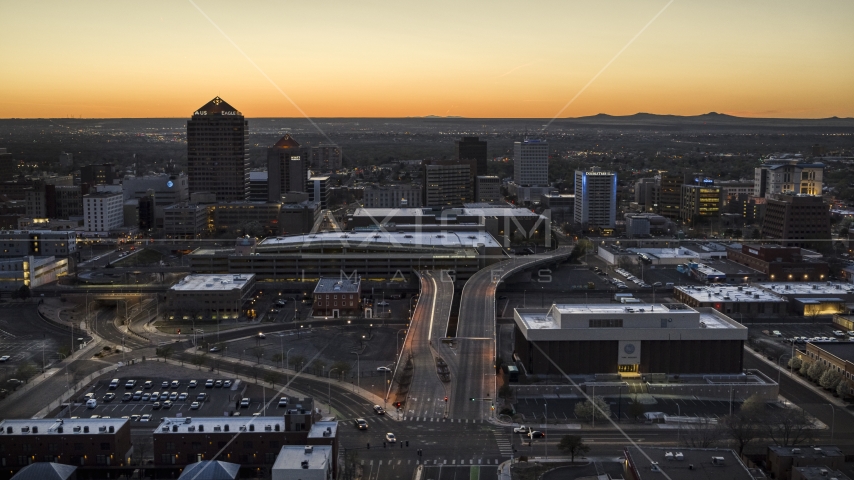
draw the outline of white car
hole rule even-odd
[[[250,398],[246,397],[240,401],[240,407],[243,408],[247,408],[249,407],[251,402]]]
[[[7,362],[11,357],[7,355],[2,355],[4,356],[0,356],[0,362]]]
[[[86,407],[90,409],[93,409],[97,407],[97,400],[93,398],[91,398],[86,401]]]
[[[391,372],[391,370],[389,367],[383,366],[379,366],[381,367],[377,367],[376,371],[379,372]]]
[[[396,443],[396,438],[394,434],[390,432],[388,433],[386,433],[385,438],[386,442],[392,443]]]
[[[191,403],[190,408],[191,410],[195,410],[199,409],[200,405],[201,404],[197,401],[195,401]]]
[[[278,402],[278,407],[287,407],[288,403],[288,398],[286,397],[281,397],[279,401]]]
[[[778,330],[773,330],[772,332],[772,336],[777,337],[782,337],[782,333]]]
[[[845,333],[843,331],[839,330],[834,330],[833,333],[836,337],[844,337],[845,335]]]
[[[385,301],[381,301],[376,303],[378,304],[376,305],[381,306],[389,306],[389,303]]]
[[[854,330],[852,330],[847,332],[847,335],[851,337],[854,337]]]

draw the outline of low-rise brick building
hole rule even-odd
[[[361,277],[353,278],[321,278],[313,291],[313,315],[336,318],[347,316],[359,316],[361,308]]]

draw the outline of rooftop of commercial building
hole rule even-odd
[[[285,445],[280,451],[272,468],[273,471],[280,470],[326,470],[330,468],[329,462],[331,461],[332,451],[332,446],[328,445],[315,445],[311,446],[289,445]]]
[[[357,276],[356,278],[320,278],[314,290],[314,294],[323,293],[360,293],[360,280]]]
[[[854,284],[850,283],[827,281],[825,282],[766,282],[753,284],[781,295],[827,295],[854,294]]]
[[[561,315],[578,315],[583,317],[592,314],[610,314],[617,318],[629,318],[633,315],[660,313],[666,313],[674,318],[678,315],[699,315],[699,321],[696,328],[719,329],[730,329],[741,328],[739,324],[725,320],[722,315],[713,312],[699,311],[681,303],[658,304],[640,303],[630,304],[553,304],[549,310],[543,309],[517,309],[518,316],[526,325],[530,329],[562,329],[553,313]],[[631,328],[630,324],[624,328]],[[584,329],[590,329],[586,325]]]
[[[263,416],[229,417],[223,416],[221,417],[183,417],[179,418],[171,417],[163,418],[161,422],[154,430],[155,434],[168,433],[180,434],[193,433],[199,433],[204,434],[226,432],[285,432],[284,416]]]
[[[753,302],[786,302],[786,299],[763,289],[755,287],[720,284],[696,286],[676,286],[675,289],[696,300],[704,302],[712,301]]]
[[[337,436],[338,424],[340,423],[336,421],[318,421],[313,424],[308,434],[308,438],[333,438]]]
[[[828,342],[811,342],[814,346],[840,359],[854,364],[854,342]]]
[[[209,291],[216,290],[223,291],[237,289],[241,289],[254,279],[254,274],[192,274],[187,276],[171,287],[170,290],[179,291]]]
[[[442,233],[432,232],[411,232],[355,231],[353,232],[323,232],[301,235],[278,237],[269,237],[260,242],[258,246],[309,246],[314,243],[335,243],[355,245],[386,244],[407,246],[456,248],[475,247],[479,244],[489,247],[502,247],[489,233],[474,231],[450,231]]]
[[[97,419],[88,418],[82,419],[63,419],[45,418],[43,419],[7,419],[0,421],[0,435],[40,435],[63,434],[96,434],[115,433],[109,432],[110,426],[116,432],[130,420],[121,418]]]
[[[844,456],[839,447],[835,446],[829,446],[825,445],[819,446],[806,446],[800,447],[771,445],[767,448],[779,456],[788,457],[813,458],[820,458]]]
[[[806,466],[804,467],[793,467],[793,470],[797,470],[802,478],[805,480],[850,480],[850,477],[838,470],[834,470],[821,466]]]
[[[662,471],[672,480],[691,479],[691,480],[706,479],[752,480],[755,479],[733,450],[727,449],[697,448],[651,447],[645,446],[641,448],[632,446],[625,449],[628,461],[637,470],[638,480],[657,479],[662,478]]]
[[[743,275],[748,276],[758,274],[762,273],[761,272],[728,259],[703,259],[702,264],[700,264],[700,271],[704,271],[703,266],[708,269],[713,269],[720,275]]]

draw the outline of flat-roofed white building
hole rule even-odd
[[[706,308],[698,310],[681,303],[657,304],[634,303],[630,304],[555,304],[547,309],[515,309],[515,352],[529,373],[544,374],[560,374],[554,364],[568,374],[621,373],[628,374],[651,373],[739,373],[743,367],[742,356],[743,344],[747,339],[747,328],[718,311]]]
[[[787,299],[761,288],[754,286],[716,284],[701,286],[678,286],[674,288],[674,296],[677,300],[695,308],[705,307],[714,309],[727,314],[737,315],[741,318],[746,317],[750,318],[755,317],[778,316],[786,311]]]
[[[255,274],[231,274],[213,275],[193,274],[185,277],[167,291],[167,302],[168,316],[169,320],[194,318],[204,319],[237,318],[244,313],[244,304],[250,296],[255,284]]]
[[[0,259],[0,290],[7,291],[17,290],[24,286],[33,288],[51,283],[68,273],[68,259],[66,258],[25,256],[20,258],[10,259]]]
[[[849,310],[848,305],[854,303],[854,287],[851,283],[843,282],[825,281],[827,282],[772,282],[756,283],[755,285],[785,298],[789,301],[789,313],[810,316],[829,315],[845,313]]]
[[[307,480],[331,480],[333,476],[333,469],[332,446],[324,445],[289,445],[283,446],[271,470],[271,480],[290,480],[294,479]]]

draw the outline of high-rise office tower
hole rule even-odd
[[[480,141],[478,137],[464,137],[460,140],[455,140],[455,149],[456,159],[462,161],[468,160],[473,161],[475,165],[471,174],[473,178],[477,176],[483,176],[487,175],[487,141]]]
[[[685,181],[685,174],[677,172],[666,172],[661,174],[659,185],[657,206],[655,210],[657,213],[673,221],[679,222],[680,218],[680,210],[682,195],[681,188]]]
[[[442,160],[425,160],[422,164],[423,178],[423,186],[422,190],[424,207],[460,207],[473,200],[473,184],[471,176],[471,171],[474,162],[470,161]]]
[[[613,172],[591,171],[575,171],[575,195],[574,218],[575,223],[590,227],[607,228],[614,228],[616,221],[616,212],[617,174]]]
[[[766,199],[766,208],[762,226],[762,235],[765,240],[781,240],[781,246],[794,246],[826,250],[831,247],[831,237],[830,212],[822,197],[803,194],[771,194]]]
[[[548,142],[536,139],[526,139],[523,141],[514,143],[514,183],[520,186],[544,186],[548,185]]]
[[[340,146],[331,144],[321,144],[311,148],[311,166],[323,172],[333,172],[339,170],[342,166],[343,154]]]
[[[281,196],[289,192],[306,192],[306,183],[308,168],[309,154],[308,150],[300,146],[290,135],[286,134],[275,144],[267,149],[268,201],[277,203],[281,202]]]
[[[202,192],[210,192],[216,195],[217,201],[244,201],[248,199],[249,190],[248,124],[242,114],[219,97],[216,97],[205,105],[198,109],[187,123],[188,167],[189,193]]]
[[[94,164],[81,167],[80,172],[80,178],[81,182],[90,185],[88,186],[103,185],[113,185],[115,181],[120,178],[117,168],[114,164]]]

